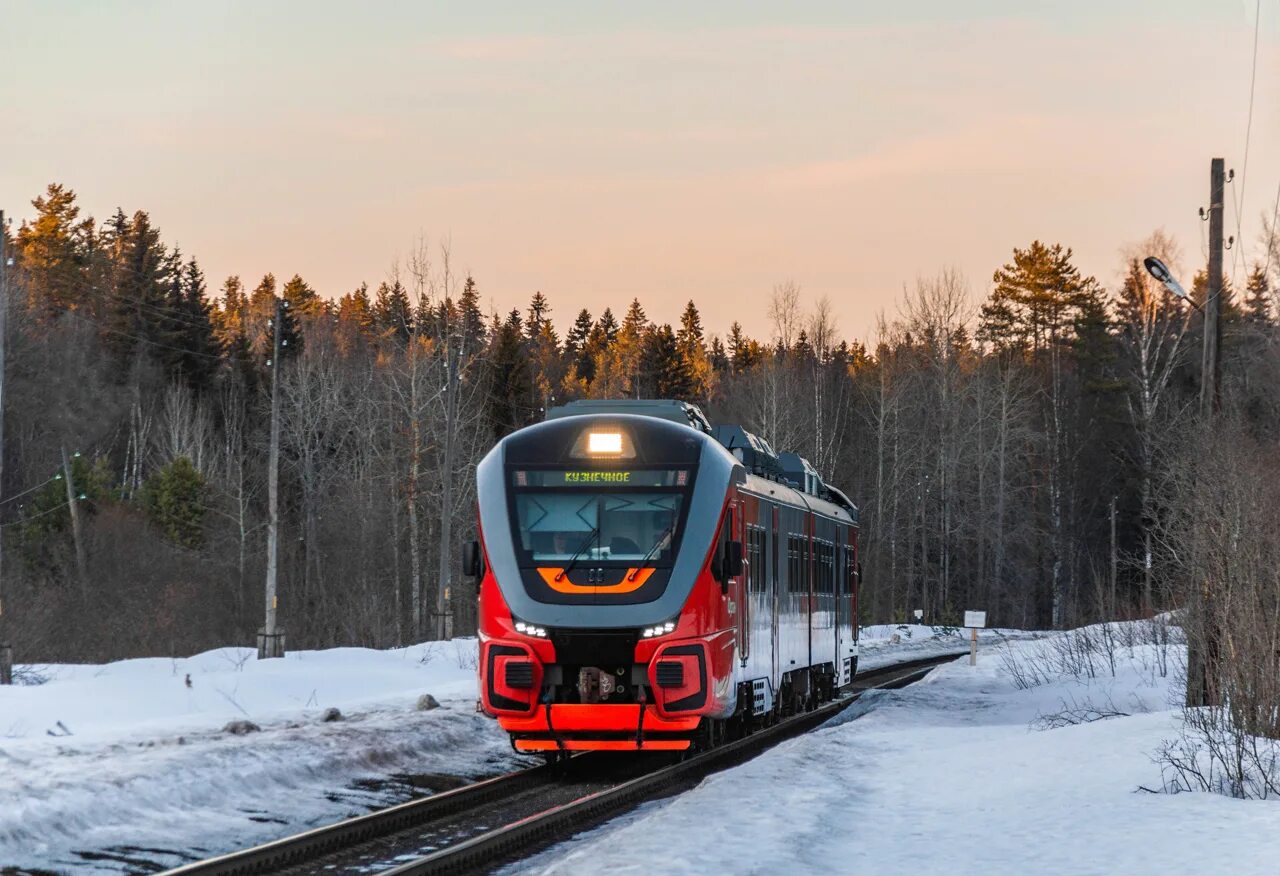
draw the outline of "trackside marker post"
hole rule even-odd
[[[964,617],[964,626],[970,629],[971,633],[971,640],[969,665],[976,666],[978,633],[978,628],[985,628],[985,611],[976,611],[966,610]]]

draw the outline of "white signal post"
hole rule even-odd
[[[970,629],[971,633],[971,639],[970,656],[969,665],[976,666],[978,633],[978,628],[985,628],[986,624],[986,611],[978,611],[966,610],[964,617],[964,626]]]

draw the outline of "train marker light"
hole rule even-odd
[[[677,624],[675,619],[649,627],[643,628],[642,635],[643,638],[651,638],[671,633],[675,630]]]
[[[588,436],[588,449],[591,454],[610,455],[620,455],[622,451],[622,435],[618,432],[590,432]]]
[[[548,634],[546,629],[532,624],[528,624],[519,620],[515,620],[514,625],[516,631],[534,637],[546,638]]]

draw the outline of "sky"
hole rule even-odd
[[[988,292],[993,271],[1036,238],[1073,247],[1082,270],[1116,286],[1125,251],[1159,227],[1180,241],[1186,275],[1203,265],[1209,161],[1220,155],[1237,174],[1228,192],[1228,233],[1235,234],[1240,200],[1240,263],[1257,255],[1262,212],[1274,210],[1280,179],[1280,0],[1261,0],[1254,105],[1245,161],[1256,0],[1159,0],[835,2],[459,3],[0,2],[0,208],[20,219],[33,214],[28,202],[54,180],[75,189],[85,210],[102,221],[118,207],[147,210],[167,240],[199,259],[214,289],[233,272],[252,286],[263,273],[300,274],[326,297],[382,281],[422,241],[448,245],[456,272],[473,272],[487,306],[504,313],[542,290],[562,331],[581,308],[622,310],[638,295],[653,320],[674,322],[692,297],[709,332],[723,333],[736,318],[753,334],[768,336],[767,300],[775,283],[795,281],[808,304],[828,296],[843,334],[866,340],[917,279],[954,267],[968,279],[975,302]]]

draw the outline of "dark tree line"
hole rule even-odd
[[[497,437],[539,419],[547,406],[582,397],[678,397],[703,405],[715,422],[740,422],[778,448],[797,450],[863,507],[864,620],[900,619],[919,607],[933,621],[953,621],[964,608],[986,608],[998,625],[1045,626],[1158,610],[1177,603],[1165,524],[1179,517],[1186,479],[1176,462],[1189,446],[1199,375],[1200,316],[1153,284],[1132,259],[1115,290],[1081,274],[1068,248],[1037,242],[1015,250],[977,307],[963,278],[947,271],[921,281],[880,328],[874,348],[841,337],[827,300],[806,308],[795,283],[777,285],[769,302],[770,338],[750,338],[736,322],[722,336],[708,333],[692,300],[676,325],[654,324],[639,301],[558,321],[541,291],[521,310],[486,315],[481,306],[481,279],[454,274],[448,250],[420,247],[383,282],[326,299],[301,277],[228,278],[211,291],[197,261],[168,246],[146,212],[117,212],[103,224],[81,215],[72,191],[53,184],[7,237],[10,269],[8,383],[3,492],[3,621],[21,659],[90,659],[190,651],[251,638],[262,617],[272,317],[283,298],[281,617],[292,647],[401,643],[474,625],[471,591],[456,567],[456,545],[474,530],[473,466]],[[1256,441],[1273,444],[1280,433],[1280,337],[1272,297],[1280,258],[1251,271],[1227,308],[1225,388],[1230,420]],[[1170,243],[1157,234],[1147,245],[1169,256]]]

